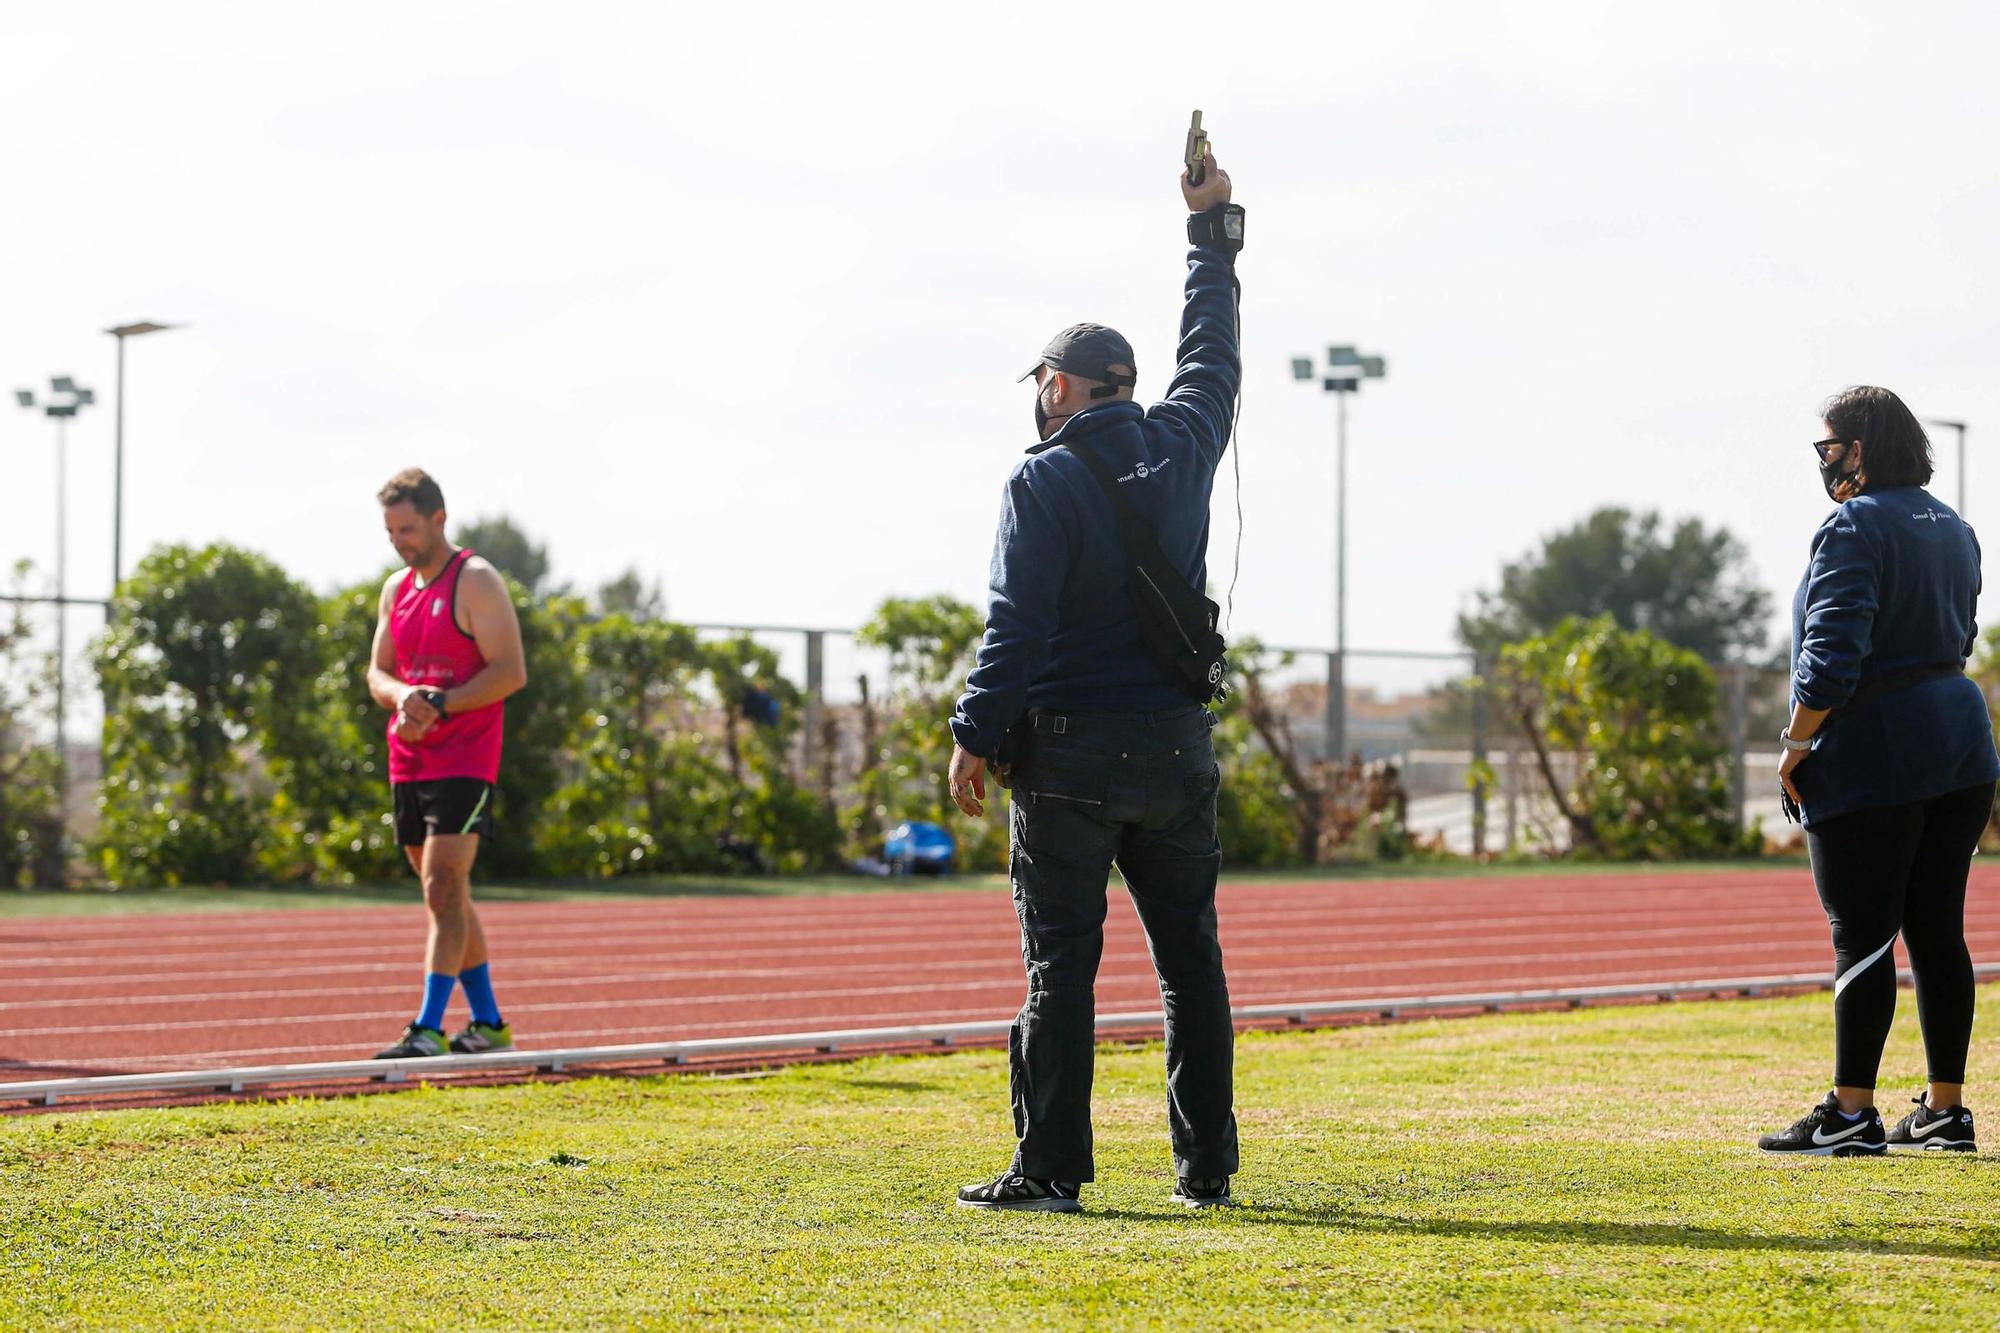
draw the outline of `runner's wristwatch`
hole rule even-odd
[[[432,689],[421,690],[422,697],[435,709],[439,721],[445,720],[448,716],[444,691]]]

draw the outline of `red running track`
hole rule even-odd
[[[482,906],[501,1004],[524,1049],[1009,1018],[1023,996],[1017,925],[1004,889],[780,898],[624,899]],[[1748,871],[1412,881],[1224,884],[1219,900],[1232,1001],[1248,1005],[1830,972],[1827,929],[1805,870]],[[0,919],[0,1081],[358,1058],[394,1040],[419,1001],[424,915],[416,903],[405,907]],[[1156,1009],[1158,994],[1130,902],[1114,887],[1098,1001],[1102,1013]],[[1968,900],[1968,937],[1976,962],[2000,961],[2000,867],[1977,866]],[[460,1025],[463,999],[455,996],[450,1027]]]

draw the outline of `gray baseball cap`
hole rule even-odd
[[[1019,377],[1018,382],[1028,379],[1043,365],[1118,388],[1127,388],[1136,385],[1136,362],[1129,342],[1115,330],[1096,323],[1078,323],[1062,330],[1045,346],[1038,361]]]

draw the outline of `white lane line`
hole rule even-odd
[[[1699,929],[1683,919],[1666,917],[1663,924],[1612,927],[1593,918],[1588,926],[1571,917],[1567,928],[1534,923],[1433,923],[1376,938],[1337,919],[1302,921],[1295,917],[1267,930],[1225,916],[1221,927],[1225,950],[1276,941],[1298,948],[1305,941],[1323,937],[1349,951],[1361,945],[1389,943],[1433,949],[1474,944],[1498,947],[1518,942],[1552,944],[1570,940],[1586,942],[1610,937],[1703,940],[1725,933],[1770,938],[1775,928],[1794,932],[1801,938],[1824,938],[1824,927],[1808,921],[1773,923],[1766,914],[1740,924],[1705,922]],[[852,946],[814,940],[796,947],[769,947],[772,937],[759,935],[748,958],[742,933],[718,941],[715,948],[693,948],[675,938],[670,952],[638,954],[649,937],[627,933],[597,940],[571,953],[551,947],[549,941],[515,941],[494,933],[490,937],[494,953],[550,963],[643,960],[649,963],[697,962],[721,953],[746,962],[790,958],[876,957],[929,948],[941,943],[967,948],[983,947],[988,940],[1017,940],[1018,923],[1010,916],[973,928],[936,936],[905,933],[864,935],[865,945]],[[234,974],[259,961],[274,959],[296,964],[335,959],[380,960],[388,953],[405,954],[404,941],[311,950],[228,950],[224,970]],[[48,956],[9,963],[9,971],[25,975],[35,969],[87,969],[98,975],[135,961],[130,957],[110,956]],[[217,971],[218,952],[163,954],[156,951],[144,957],[153,964],[201,965],[194,975],[211,976]],[[2000,935],[2000,921],[1972,923],[1972,932]],[[1135,923],[1121,922],[1113,932],[1135,929]]]
[[[622,937],[634,934],[684,937],[705,933],[719,940],[739,940],[746,928],[773,938],[823,938],[827,934],[878,934],[884,924],[959,930],[972,918],[993,915],[1013,920],[1007,901],[980,896],[977,913],[940,912],[935,905],[923,910],[830,911],[814,918],[770,922],[746,912],[744,918],[697,922],[649,921],[641,931],[627,918],[539,923],[513,921],[498,910],[510,907],[549,909],[549,904],[489,904],[501,929],[531,931],[537,939],[600,938],[608,931]],[[1593,896],[1581,903],[1577,893],[1548,893],[1539,900],[1517,897],[1489,904],[1447,903],[1458,911],[1442,913],[1399,899],[1400,886],[1385,894],[1379,885],[1346,882],[1342,889],[1368,889],[1370,901],[1350,904],[1330,897],[1324,906],[1351,927],[1373,923],[1404,924],[1415,927],[1474,916],[1484,920],[1523,922],[1551,917],[1571,917],[1586,908],[1593,920],[1613,920],[1631,915],[1684,920],[1687,904],[1664,903],[1652,892],[1624,902]],[[422,909],[413,906],[392,922],[372,923],[341,919],[337,929],[232,930],[219,921],[217,929],[169,935],[143,933],[143,917],[120,918],[135,934],[105,935],[52,929],[45,939],[0,941],[0,952],[41,949],[62,942],[128,946],[142,949],[256,942],[275,946],[345,936],[422,931]],[[1769,907],[1743,903],[1743,886],[1700,885],[1700,895],[1720,900],[1709,911],[1718,919],[1769,920]],[[1224,904],[1226,920],[1296,922],[1299,902]],[[78,918],[0,918],[0,934],[29,922],[70,922]]]
[[[1297,975],[1408,967],[1460,969],[1552,961],[1579,961],[1626,957],[1664,958],[1678,953],[1704,956],[1785,949],[1816,955],[1825,950],[1818,932],[1792,940],[1775,940],[1764,934],[1749,942],[1698,939],[1676,930],[1638,933],[1608,941],[1628,946],[1614,949],[1561,947],[1561,938],[1542,934],[1494,939],[1483,935],[1427,943],[1429,948],[1531,942],[1546,946],[1538,952],[1377,954],[1362,962],[1332,961],[1352,956],[1350,950],[1286,968],[1259,967],[1257,961],[1274,956],[1292,960],[1305,953],[1296,934],[1277,947],[1247,946],[1225,930],[1224,956],[1232,974]],[[0,1001],[0,1013],[46,1009],[223,1002],[228,1000],[370,993],[375,987],[314,987],[207,990],[193,994],[104,996],[106,983],[127,982],[126,991],[178,982],[328,978],[338,976],[403,976],[411,972],[407,962],[272,969],[231,969],[106,977],[101,971],[82,978],[36,978],[35,989],[86,988],[94,993],[83,997]],[[670,955],[621,961],[651,964],[648,970],[583,974],[560,967],[563,960],[525,958],[510,964],[505,974],[510,991],[543,987],[610,986],[798,978],[851,973],[850,965],[827,965],[827,954],[810,955],[816,967],[688,967],[707,956]],[[994,952],[969,941],[967,956],[898,964],[907,971],[950,972],[990,966]],[[1107,970],[1150,965],[1143,947],[1110,947],[1104,959]],[[2000,952],[2000,932],[1975,932],[1970,939],[1976,953]],[[1644,945],[1647,935],[1668,943],[1686,941],[1680,949]],[[1593,932],[1580,939],[1605,941]]]
[[[1371,979],[1367,987],[1379,987],[1382,979],[1434,975],[1446,981],[1472,976],[1489,977],[1516,986],[1565,985],[1580,971],[1594,966],[1601,977],[1632,976],[1631,967],[1613,968],[1621,960],[1645,960],[1656,969],[1651,975],[1682,973],[1694,978],[1713,974],[1718,956],[1754,958],[1779,967],[1785,958],[1762,943],[1685,950],[1687,961],[1662,966],[1660,951],[1637,949],[1513,956],[1509,958],[1383,959],[1260,967],[1228,966],[1234,989],[1249,990],[1278,979],[1296,979],[1327,987],[1339,986],[1339,977],[1361,975]],[[858,985],[797,991],[595,998],[576,1001],[534,1001],[519,997],[526,987],[507,992],[509,1013],[729,1005],[748,1006],[783,1000],[869,999],[873,997],[952,990],[1019,989],[1024,983],[1018,975],[928,981],[909,985]],[[232,1021],[210,1016],[197,1019],[87,1024],[56,1024],[0,1029],[0,1038],[20,1039],[197,1030]],[[1154,984],[1145,953],[1107,955],[1107,963],[1124,964],[1100,973],[1100,987]],[[315,1022],[373,1022],[404,1014],[408,1006],[397,1002],[390,1008],[334,1013],[301,1012],[300,1020]],[[348,988],[343,994],[392,996],[388,988]],[[1555,977],[1532,964],[1567,963]]]
[[[718,954],[686,952],[577,959],[518,953],[506,962],[504,975],[514,984],[587,984],[594,977],[608,984],[666,979],[758,979],[851,972],[851,956],[882,960],[903,953],[900,942],[866,951],[788,950],[753,955],[749,965],[714,966]],[[1656,955],[1752,948],[1825,949],[1822,932],[1800,930],[1794,937],[1774,937],[1769,930],[1757,931],[1748,945],[1675,928],[1607,934],[1596,932],[1495,935],[1484,932],[1416,941],[1393,951],[1378,951],[1372,956],[1457,966],[1556,957],[1595,957],[1607,951],[1587,946],[1614,943],[1627,946],[1616,953]],[[108,986],[128,991],[167,984],[402,975],[413,972],[407,960],[277,967],[216,966],[212,956],[207,967],[191,971],[111,973],[100,967],[81,977],[18,977],[39,992],[55,988],[86,988],[97,993],[78,1000],[46,1001],[61,1004],[118,1004],[142,997],[101,995]],[[1247,936],[1224,925],[1223,944],[1226,960],[1253,960],[1275,954],[1291,958],[1311,954],[1312,932]],[[899,965],[933,970],[985,965],[1003,944],[1010,955],[1017,940],[1012,931],[992,938],[956,940],[963,954]],[[1105,962],[1147,961],[1143,948],[1127,943],[1122,932],[1115,932]],[[1967,932],[1975,951],[2000,948],[2000,927]],[[627,965],[621,973],[593,974],[574,965],[601,965],[608,960]],[[0,1000],[0,1010],[35,1007],[44,1000]],[[1357,951],[1349,946],[1326,951],[1325,957],[1352,957]],[[1523,943],[1541,946],[1536,953],[1506,952]],[[799,958],[817,966],[784,966],[785,958]],[[743,955],[729,951],[719,956],[734,962]]]

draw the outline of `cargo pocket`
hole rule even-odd
[[[1207,771],[1187,774],[1183,781],[1183,796],[1190,803],[1215,793],[1219,787],[1219,767],[1211,766]]]

